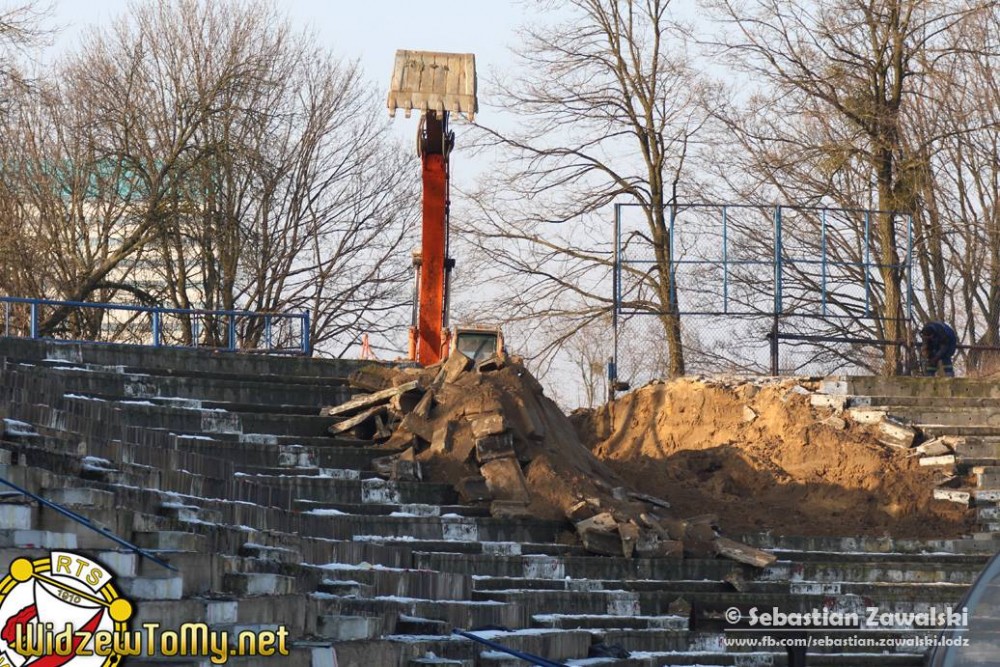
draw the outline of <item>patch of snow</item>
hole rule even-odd
[[[149,401],[143,400],[126,400],[117,402],[120,404],[125,405],[146,406],[155,407],[155,404]]]
[[[38,435],[33,425],[29,423],[13,419],[5,418],[4,421],[4,435],[21,436],[36,436]]]
[[[83,400],[93,401],[100,402],[107,402],[105,399],[89,396],[77,394],[64,394],[63,397],[65,398]]]
[[[318,516],[345,516],[350,514],[333,508],[325,508],[323,509],[316,509],[305,512],[303,514]]]

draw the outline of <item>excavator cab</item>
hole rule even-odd
[[[463,354],[477,363],[495,356],[501,358],[505,356],[505,351],[502,333],[499,328],[476,327],[455,327],[452,337],[451,348]]]
[[[458,113],[472,121],[477,110],[475,55],[424,51],[398,50],[396,56],[387,103],[391,117],[402,108],[408,118],[413,109],[421,113],[416,146],[422,163],[422,230],[420,251],[414,253],[415,278],[414,287],[414,309],[409,344],[409,358],[425,366],[439,363],[454,348],[478,361],[503,353],[503,341],[499,330],[479,327],[449,329],[450,274],[456,262],[449,256],[450,154],[454,144],[454,134],[449,128],[449,114]]]

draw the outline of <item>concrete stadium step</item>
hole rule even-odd
[[[284,404],[308,405],[315,401],[321,405],[336,404],[350,399],[351,392],[342,382],[334,379],[309,382],[308,379],[250,375],[244,376],[168,375],[129,371],[121,367],[81,366],[68,364],[30,365],[19,363],[7,363],[3,371],[6,384],[31,390],[34,394],[41,390],[130,399],[173,398],[255,405]]]
[[[501,627],[508,628],[526,627],[531,619],[518,604],[506,604],[494,601],[450,600],[431,600],[393,596],[381,596],[367,599],[335,596],[315,592],[311,597],[319,606],[319,615],[338,615],[379,617],[383,620],[382,633],[393,634],[400,616],[413,616],[446,622],[450,627],[465,628]]]
[[[745,534],[734,538],[756,547],[775,551],[782,554],[794,554],[794,558],[804,560],[822,559],[827,554],[835,553],[839,559],[854,560],[868,558],[884,560],[904,560],[908,557],[923,561],[925,557],[942,558],[944,562],[954,559],[962,560],[982,555],[992,555],[998,549],[990,550],[992,545],[974,545],[968,540],[959,539],[925,540],[879,537],[839,537],[781,536],[766,534]]]
[[[532,615],[562,613],[576,614],[651,615],[669,614],[673,603],[679,599],[712,607],[753,606],[769,609],[773,607],[783,611],[807,613],[814,609],[828,608],[843,612],[863,610],[874,600],[882,613],[907,613],[925,611],[930,604],[942,608],[955,605],[966,590],[958,588],[925,590],[915,586],[912,590],[887,592],[875,598],[866,595],[793,592],[777,593],[757,593],[690,591],[678,585],[651,592],[645,591],[542,591],[520,590],[496,591],[474,591],[473,599],[479,601],[494,601],[518,606]]]
[[[864,396],[903,396],[933,398],[991,398],[1000,397],[1000,386],[994,380],[969,378],[950,378],[859,376],[830,376],[821,381],[821,393],[833,395]]]
[[[261,413],[243,413],[214,410],[181,408],[154,404],[147,399],[133,399],[122,401],[98,401],[75,394],[66,394],[64,398],[65,410],[69,413],[92,419],[118,419],[123,426],[163,429],[175,432],[204,434],[223,433],[281,433],[286,436],[325,436],[332,421],[329,417]]]
[[[177,369],[190,368],[242,373],[248,375],[281,374],[296,376],[309,375],[337,380],[345,378],[354,370],[371,362],[281,355],[257,355],[191,348],[152,348],[115,344],[70,343],[49,340],[45,341],[16,338],[3,338],[3,355],[9,358],[31,362],[38,362],[48,359],[78,364],[141,366],[172,371]]]
[[[667,592],[671,595],[696,596],[702,593],[732,593],[734,587],[726,581],[646,580],[576,580],[572,579],[556,580],[513,578],[490,578],[476,577],[475,591],[480,599],[489,599],[494,593],[551,591],[550,592],[589,592],[600,593],[621,592],[644,593]],[[902,584],[879,582],[834,582],[742,580],[740,593],[748,595],[790,595],[865,596],[875,599],[911,599],[916,593],[933,595],[940,599],[961,596],[968,587],[968,583],[928,583]]]
[[[452,485],[403,481],[392,482],[379,479],[349,480],[308,476],[252,476],[244,475],[235,477],[234,499],[273,505],[273,502],[264,502],[268,497],[279,498],[284,496],[284,502],[278,502],[277,506],[290,508],[293,499],[316,500],[353,503],[358,502],[448,505],[457,501],[457,494]]]
[[[295,508],[303,512],[307,512],[315,510],[333,510],[346,514],[376,516],[386,516],[396,514],[403,516],[440,516],[451,515],[467,517],[487,517],[491,516],[489,508],[485,506],[467,505],[447,505],[403,504],[351,503],[344,503],[324,502],[300,499],[295,501]]]
[[[916,408],[933,410],[950,409],[982,409],[988,411],[993,410],[1000,411],[1000,395],[986,397],[964,396],[956,396],[944,398],[933,396],[905,396],[883,395],[871,395],[867,396],[848,396],[846,406],[851,407],[860,407],[885,408],[890,410],[894,408],[903,409]]]
[[[387,597],[416,598],[432,600],[468,600],[472,591],[472,578],[468,576],[439,571],[405,569],[366,565],[352,565],[341,563],[330,563],[325,565],[308,565],[303,567],[313,570],[321,577],[323,582],[352,582],[366,587],[370,597]],[[321,583],[320,590],[324,589]]]

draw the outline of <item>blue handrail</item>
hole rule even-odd
[[[225,343],[221,349],[231,351],[241,350],[238,338],[238,322],[260,320],[261,324],[261,337],[262,346],[249,348],[266,352],[299,354],[308,356],[311,352],[309,336],[310,314],[308,310],[297,312],[283,312],[170,308],[126,304],[68,301],[21,297],[0,297],[0,303],[4,304],[4,335],[18,337],[18,333],[10,326],[11,316],[11,305],[25,305],[29,306],[28,338],[41,340],[41,312],[43,307],[78,309],[84,308],[105,311],[109,313],[122,312],[148,316],[148,328],[142,329],[150,338],[149,347],[189,347],[178,343],[172,343],[166,339],[164,317],[179,316],[191,318],[194,337],[192,347],[199,347],[198,336],[201,330],[199,326],[201,318],[213,318],[223,323]],[[293,344],[282,346],[274,330],[283,323],[289,324],[283,329]],[[88,342],[82,339],[59,339],[77,342]],[[125,342],[121,344],[137,344]]]
[[[458,629],[453,629],[453,633],[484,645],[492,649],[508,654],[525,661],[532,665],[543,667],[567,667],[564,663],[555,662],[532,654],[512,649],[497,643],[478,636],[472,633]]]
[[[98,533],[117,544],[126,548],[140,556],[149,560],[160,566],[172,571],[179,571],[175,567],[151,553],[119,537],[105,528],[92,523],[90,519],[78,514],[59,504],[44,498],[5,479],[0,476],[0,483],[27,497],[31,498],[40,504],[53,510],[89,529]]]

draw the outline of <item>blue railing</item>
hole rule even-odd
[[[83,342],[99,342],[161,347],[203,348],[231,351],[305,355],[311,354],[309,311],[295,312],[265,312],[168,308],[135,305],[66,301],[13,297],[0,297],[3,335],[9,337],[39,338]]]

